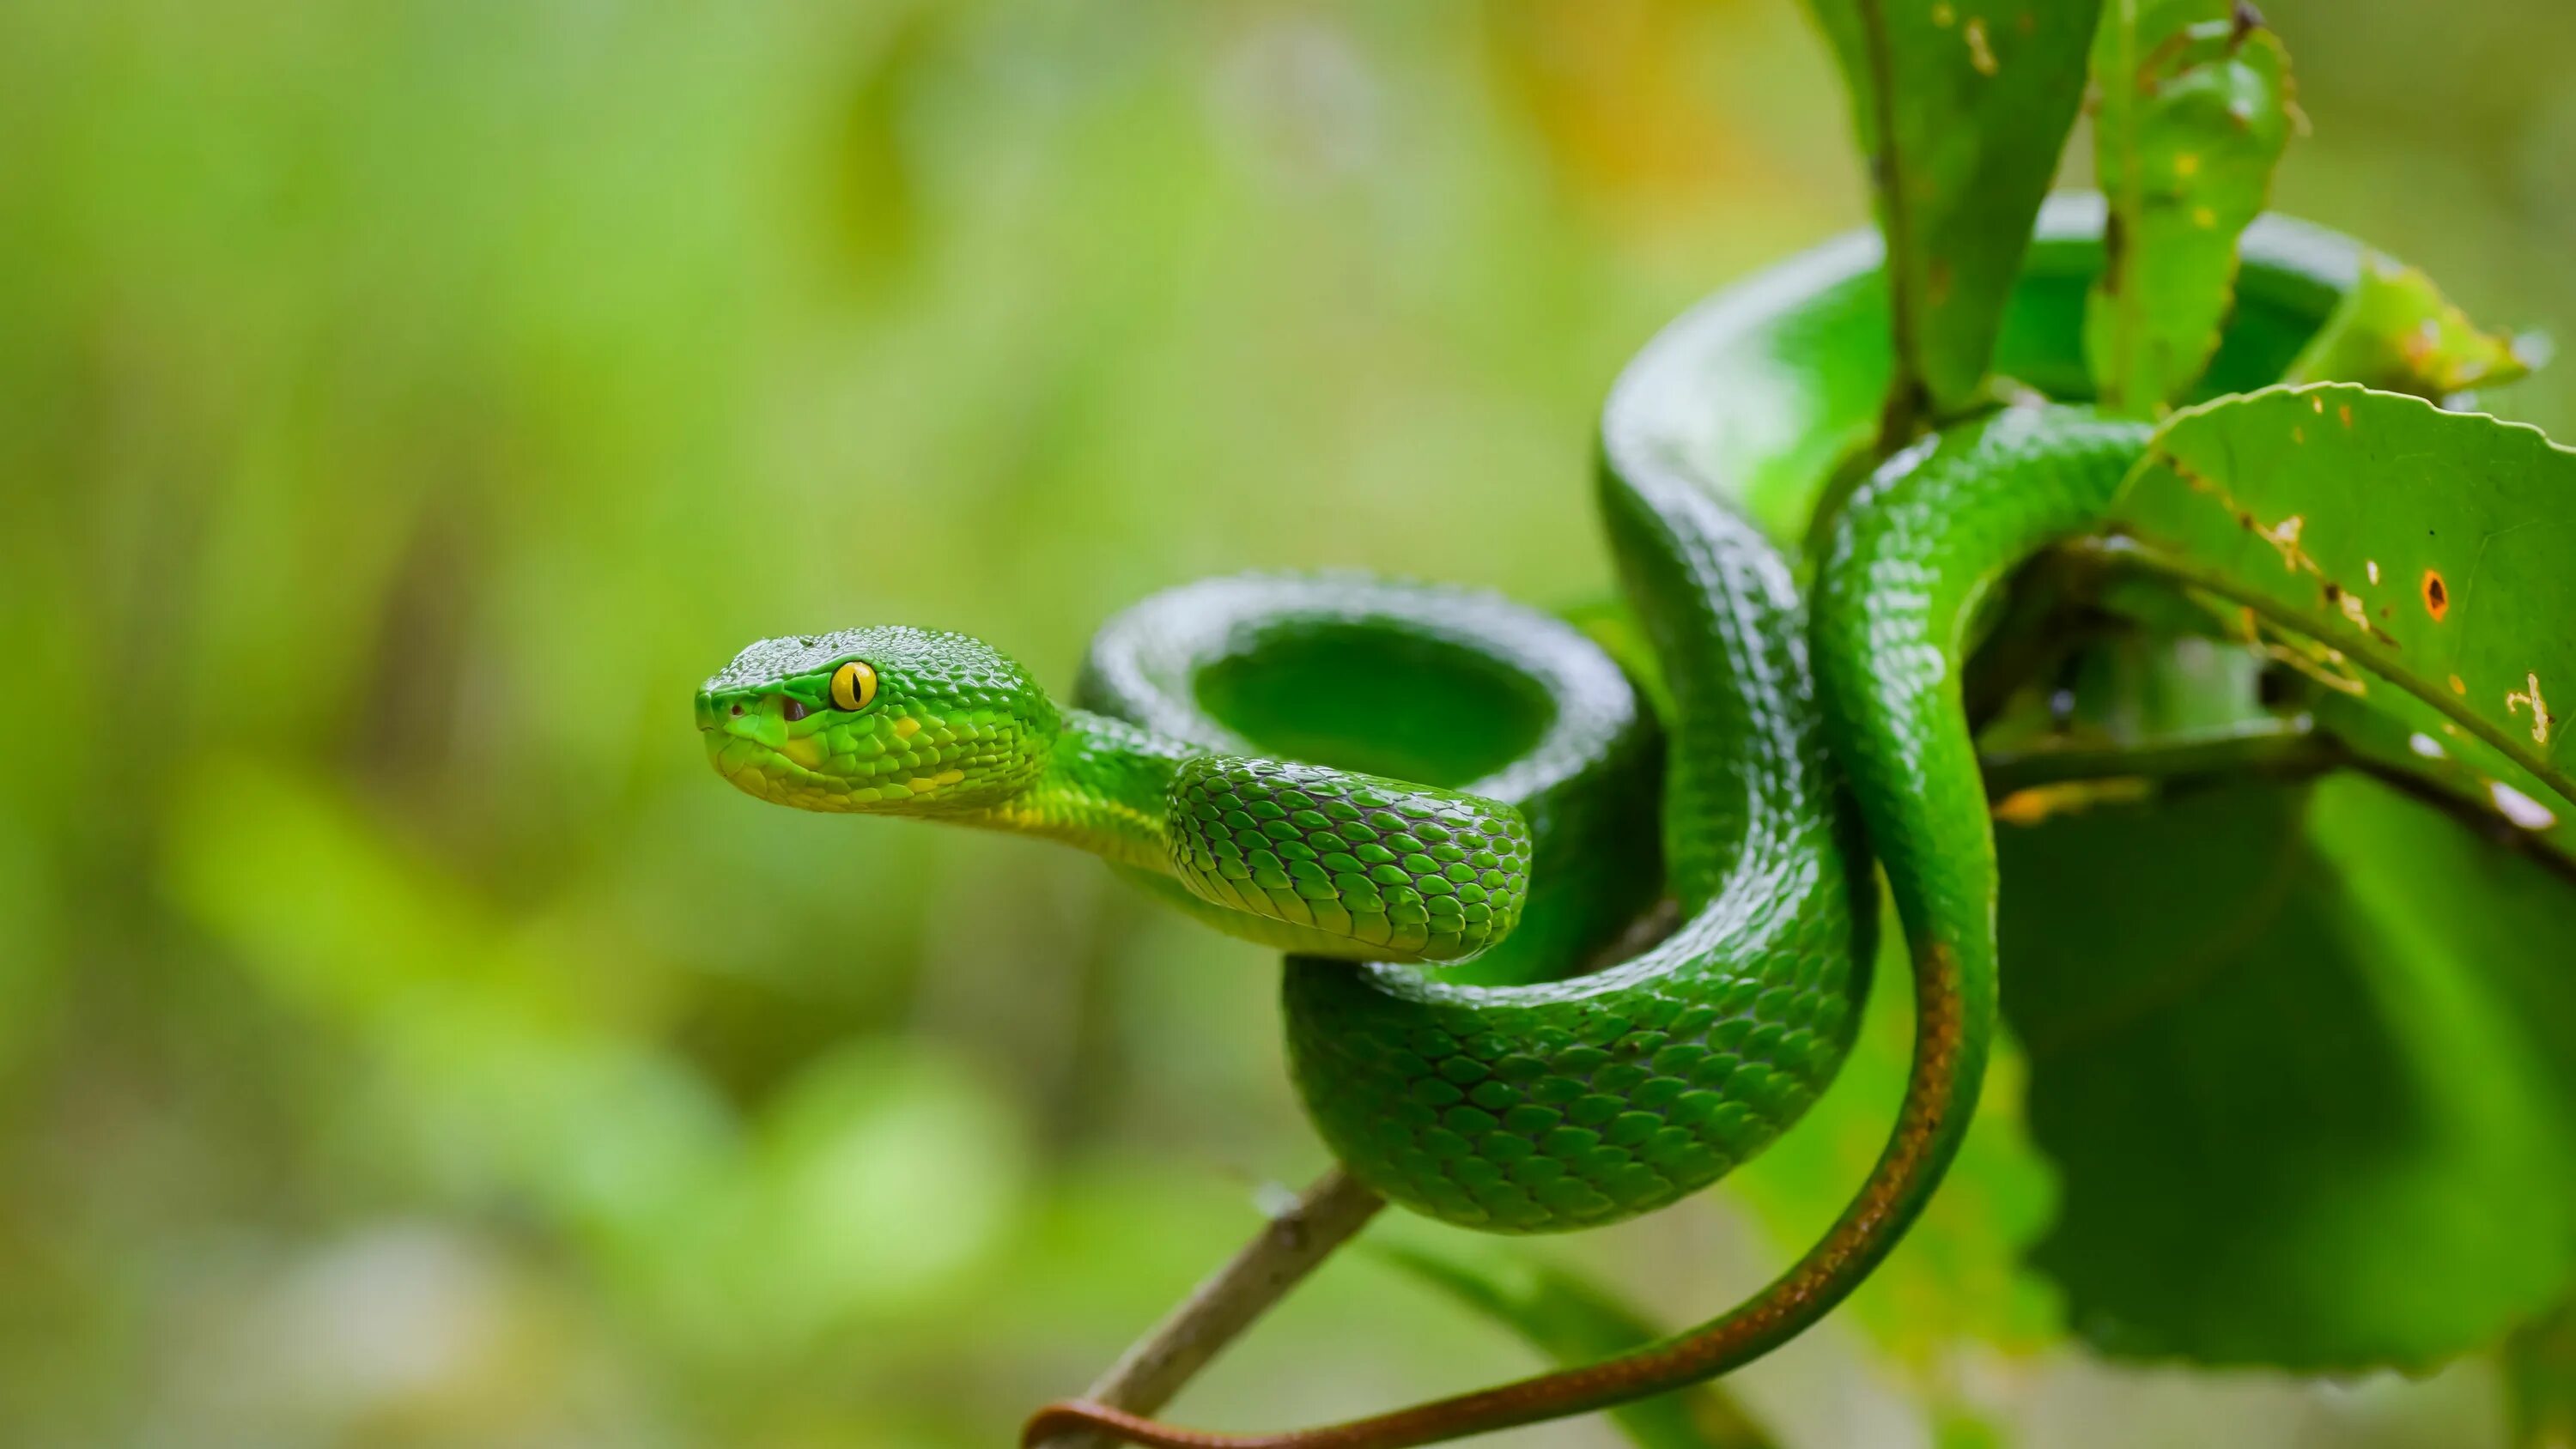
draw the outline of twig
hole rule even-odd
[[[2318,730],[2308,716],[2283,719],[2265,718],[2245,724],[2188,732],[2142,743],[2087,745],[2050,744],[2027,749],[1983,752],[1979,761],[1989,796],[1998,802],[2017,791],[2039,786],[2119,779],[2148,779],[2174,783],[2259,777],[2298,779],[2311,777],[2352,762],[2351,756],[2331,737]]]
[[[1220,1351],[1361,1228],[1384,1206],[1384,1200],[1338,1168],[1325,1173],[1289,1208],[1275,1215],[1236,1256],[1203,1282],[1150,1332],[1133,1344],[1085,1393],[1091,1401],[1141,1414],[1157,1412]],[[1106,1449],[1107,1441],[1087,1433],[1068,1433],[1047,1440],[1038,1449]]]
[[[2482,840],[2528,859],[2563,880],[2576,885],[2576,861],[2547,833],[2518,826],[2493,809],[2416,771],[2364,755],[2305,715],[2232,728],[2184,734],[2136,745],[2054,746],[1983,754],[1980,762],[1990,799],[2001,802],[2018,790],[2041,786],[2115,780],[2155,781],[2174,791],[2260,779],[2294,783],[2347,769],[2456,819]]]

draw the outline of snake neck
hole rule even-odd
[[[1068,709],[1044,770],[1028,788],[973,823],[1073,845],[1114,863],[1169,873],[1165,795],[1181,762],[1204,752],[1112,717]]]

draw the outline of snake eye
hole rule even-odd
[[[839,665],[831,680],[830,694],[833,706],[846,712],[864,709],[874,698],[877,690],[877,675],[871,666],[862,661],[852,660]]]

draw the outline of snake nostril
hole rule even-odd
[[[733,717],[741,717],[744,713],[744,707],[738,702],[731,706],[730,712]]]

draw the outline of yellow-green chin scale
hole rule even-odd
[[[749,647],[698,692],[695,715],[716,770],[750,795],[803,809],[930,818],[1057,839],[1093,852],[1209,924],[1266,945],[1311,955],[1418,963],[1464,961],[1503,939],[1518,922],[1526,894],[1532,841],[1522,815],[1509,805],[1456,791],[1276,760],[1212,753],[1106,716],[1059,707],[1019,664],[972,637],[897,626],[767,640]]]

